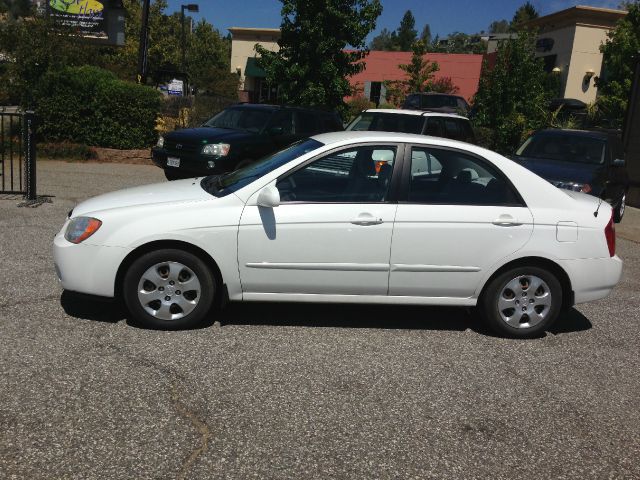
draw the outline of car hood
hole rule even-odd
[[[119,208],[153,204],[186,202],[215,199],[200,186],[200,179],[185,179],[136,187],[108,193],[91,198],[77,205],[73,210],[71,216],[75,217],[94,212]]]
[[[543,159],[517,156],[513,159],[521,165],[545,179],[551,181],[561,181],[593,184],[604,171],[604,166],[591,164]]]
[[[226,129],[210,127],[200,127],[198,128],[184,129],[171,132],[165,135],[165,139],[173,142],[189,144],[196,143],[212,143],[224,141],[229,142],[238,141],[255,136],[255,134],[240,130]]]

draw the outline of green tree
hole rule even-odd
[[[479,87],[474,103],[476,110],[475,124],[490,129],[494,132],[494,143],[491,147],[504,154],[513,152],[528,131],[545,126],[547,115],[547,106],[551,96],[546,88],[548,75],[544,72],[542,60],[535,58],[535,35],[523,29],[517,38],[504,41],[498,47],[495,66],[490,69],[486,61],[483,66]]]
[[[425,57],[426,51],[426,45],[421,41],[416,41],[412,46],[412,56],[409,64],[402,64],[397,66],[406,73],[406,78],[402,80],[384,82],[387,89],[387,99],[396,105],[400,105],[408,94],[415,92],[423,92],[432,90],[432,84],[435,72],[439,71],[439,66],[436,62],[432,62]]]
[[[621,124],[625,114],[630,94],[635,62],[640,54],[640,0],[624,3],[629,13],[617,23],[616,28],[608,32],[608,39],[601,47],[604,58],[602,75],[596,80],[599,96],[597,103],[602,115]]]
[[[415,28],[415,19],[411,11],[412,10],[407,10],[404,15],[397,31],[397,46],[400,51],[410,51],[414,42],[416,41],[417,36],[417,32]]]
[[[510,28],[514,31],[518,31],[526,22],[530,21],[539,17],[539,13],[531,3],[528,0],[526,3],[517,9],[511,22]]]
[[[429,24],[425,24],[421,33],[420,37],[420,41],[422,41],[428,49],[431,44],[432,37],[431,32],[430,26]]]
[[[256,50],[261,56],[259,63],[266,72],[266,78],[269,83],[280,86],[281,102],[346,111],[344,97],[351,93],[348,77],[365,69],[363,60],[367,53],[365,38],[375,27],[376,20],[383,10],[379,0],[282,0],[282,12],[281,37],[278,43],[280,47],[279,52],[271,52],[256,44]]]
[[[504,20],[497,20],[492,22],[489,26],[489,33],[496,34],[502,34],[510,32],[510,25],[508,21],[503,19]]]
[[[394,49],[394,45],[396,42],[396,36],[395,32],[391,32],[387,29],[383,28],[379,34],[373,38],[369,45],[369,49],[375,51],[389,51]]]

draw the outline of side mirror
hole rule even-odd
[[[282,135],[284,131],[283,127],[279,126],[275,126],[270,128],[269,127],[268,133],[273,136]]]
[[[275,184],[270,184],[262,189],[258,195],[257,200],[257,205],[261,207],[273,208],[279,206],[280,202],[280,193]]]
[[[619,158],[615,158],[617,159],[614,159],[612,165],[615,167],[624,167],[626,163],[624,159]]]

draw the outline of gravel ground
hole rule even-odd
[[[619,238],[618,253],[626,260],[623,280],[608,299],[574,308],[546,337],[526,342],[493,337],[469,313],[460,309],[309,305],[235,304],[204,328],[180,332],[145,331],[129,324],[117,306],[89,303],[62,292],[53,273],[51,243],[68,210],[88,196],[128,186],[164,180],[161,170],[149,166],[40,162],[39,191],[53,200],[36,208],[16,208],[18,200],[0,199],[0,265],[4,280],[0,298],[0,478],[5,479],[188,479],[467,478],[593,478],[640,478],[639,247],[635,242]]]

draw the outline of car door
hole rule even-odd
[[[275,184],[280,193],[280,204],[273,208],[258,207],[255,202],[256,194],[250,199],[241,216],[238,239],[238,259],[243,292],[247,294],[258,293],[358,295],[386,295],[388,290],[389,260],[393,223],[397,205],[391,202],[391,178],[396,158],[403,150],[397,145],[362,145],[337,150],[315,159],[279,178]]]
[[[403,170],[402,183],[394,229],[391,253],[389,295],[468,298],[472,296],[486,272],[502,258],[522,248],[531,236],[533,225],[532,215],[509,181],[487,161],[463,151],[438,147],[413,146],[407,149]]]

